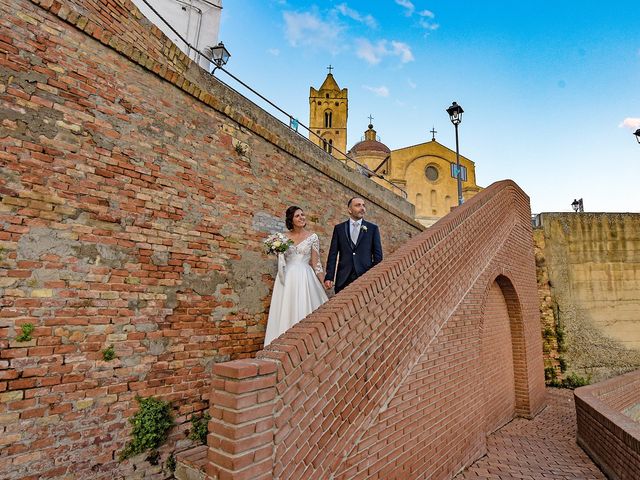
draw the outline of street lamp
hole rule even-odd
[[[634,133],[635,136],[637,141],[638,141],[639,144],[640,142],[640,128],[638,128]]]
[[[219,42],[218,45],[210,47],[211,51],[211,61],[214,63],[215,67],[212,72],[212,75],[216,69],[220,68],[227,63],[231,55],[224,45],[223,42]]]
[[[572,207],[575,212],[584,212],[583,204],[583,200],[582,198],[580,199],[574,199],[574,200],[571,204]]]
[[[464,201],[462,191],[461,171],[459,153],[458,125],[462,122],[462,115],[464,111],[461,106],[454,101],[450,107],[446,109],[452,123],[455,127],[456,141],[456,175],[457,179],[458,201],[458,205],[462,205]]]

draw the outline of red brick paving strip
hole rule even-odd
[[[517,418],[490,436],[487,441],[488,454],[461,473],[454,480],[477,479],[563,479],[579,479],[584,480],[607,479],[604,475],[576,443],[576,431],[575,408],[572,390],[548,389],[547,408],[532,420]]]

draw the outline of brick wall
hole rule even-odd
[[[129,437],[128,420],[136,410],[135,395],[154,395],[172,402],[178,423],[159,459],[193,444],[186,437],[190,416],[208,408],[212,366],[217,362],[254,356],[262,345],[275,263],[264,255],[261,242],[270,231],[283,227],[282,215],[288,204],[301,204],[326,250],[333,223],[343,220],[346,200],[355,194],[367,198],[369,218],[380,225],[387,254],[422,229],[412,219],[411,205],[342,165],[271,116],[196,67],[155,28],[149,25],[129,1],[0,0],[0,333],[0,470],[2,478],[162,478],[168,475],[140,458],[118,464],[117,454]],[[16,341],[24,324],[36,326],[31,341]],[[117,358],[105,362],[101,351],[113,344]]]
[[[488,188],[397,250],[394,254],[260,352],[257,360],[216,364],[211,411],[208,473],[210,478],[229,479],[267,478],[296,479],[373,479],[448,478],[486,452],[486,434],[515,415],[533,417],[544,405],[544,377],[528,197],[511,181],[503,181]]]
[[[610,479],[640,479],[640,424],[622,412],[629,408],[640,405],[640,369],[596,384],[576,389],[574,393],[577,419],[577,442]]]

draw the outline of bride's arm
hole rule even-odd
[[[312,245],[311,252],[310,265],[314,270],[321,284],[324,279],[324,273],[320,256],[319,241],[318,236],[314,234],[315,238],[312,239]]]

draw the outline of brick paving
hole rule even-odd
[[[606,480],[605,476],[576,443],[575,437],[576,427],[574,399],[572,390],[547,389],[547,408],[531,421],[519,417],[488,437],[488,453],[467,469],[456,476],[454,480],[479,479],[516,479],[520,480],[557,479]]]

